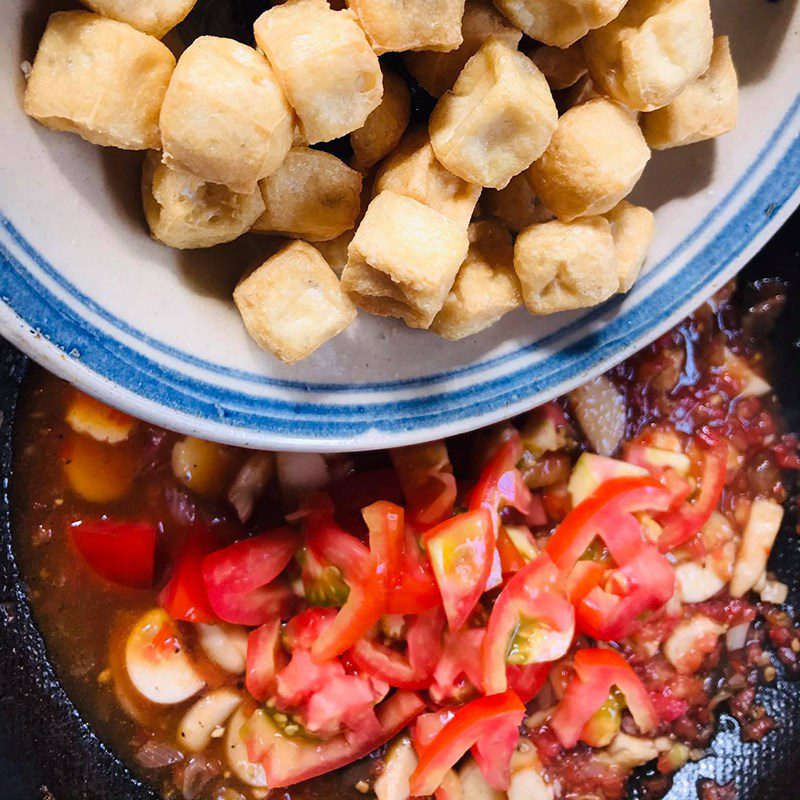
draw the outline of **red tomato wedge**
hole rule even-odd
[[[306,534],[308,547],[321,559],[339,568],[350,589],[347,599],[330,626],[323,630],[312,646],[312,654],[315,660],[322,662],[336,657],[352,647],[367,634],[384,613],[388,583],[388,576],[385,569],[380,569],[375,558],[359,540],[339,528],[331,518],[318,515],[310,515]]]
[[[515,665],[508,665],[506,670],[509,688],[517,694],[522,702],[526,704],[536,697],[546,682],[550,671],[551,664],[532,664],[523,666]]]
[[[442,598],[428,558],[422,549],[413,531],[407,526],[404,536],[400,565],[394,583],[389,589],[386,612],[390,614],[418,614],[442,606]]]
[[[250,632],[248,637],[246,657],[246,675],[245,682],[247,690],[256,700],[263,702],[270,695],[274,694],[277,674],[284,667],[286,659],[281,647],[280,637],[281,631],[281,620],[276,616],[274,619]]]
[[[363,518],[368,528],[370,552],[375,561],[376,570],[385,577],[387,586],[391,586],[397,578],[401,563],[404,545],[405,526],[404,519],[404,508],[387,501],[378,501],[362,509]]]
[[[199,523],[192,527],[178,553],[170,580],[159,593],[159,603],[173,619],[196,623],[213,623],[218,619],[209,601],[203,577],[203,563],[206,556],[217,548],[217,541],[208,529]]]
[[[450,630],[456,632],[464,625],[484,591],[491,571],[494,554],[494,539],[491,516],[487,509],[479,508],[454,517],[429,530],[425,536],[425,543],[433,571],[442,599]]]
[[[298,536],[289,528],[280,528],[269,532],[240,541],[206,556],[203,563],[203,576],[210,603],[217,616],[229,623],[253,626],[264,624],[284,612],[291,594],[284,585],[268,585],[277,578],[292,558],[299,544]]]
[[[523,704],[513,692],[509,691],[502,694],[479,698],[458,709],[452,718],[428,744],[419,746],[418,764],[410,780],[411,796],[429,796],[439,787],[447,773],[465,753],[483,737],[496,735],[510,724],[521,725],[525,710]]]
[[[457,487],[444,440],[430,443],[395,449],[390,452],[391,458],[402,487],[406,502],[408,520],[414,529],[421,532],[437,524],[451,515],[457,497]]]
[[[547,554],[542,554],[521,569],[506,585],[499,595],[491,612],[482,651],[483,681],[484,692],[489,695],[502,693],[508,688],[507,664],[527,665],[554,661],[564,655],[569,648],[574,634],[575,616],[573,607],[565,595],[558,571]]]
[[[657,544],[661,552],[665,552],[683,543],[700,531],[718,505],[725,483],[727,472],[727,444],[721,440],[704,454],[700,492],[694,502],[684,502],[677,508],[666,513],[659,521],[663,528]]]
[[[560,524],[547,544],[546,551],[562,575],[567,575],[596,537],[601,537],[617,563],[623,563],[637,553],[642,540],[641,527],[631,512],[647,510],[667,510],[671,499],[667,491],[651,477],[616,477],[604,482],[586,499],[573,509]]]
[[[633,632],[638,617],[645,612],[659,609],[672,598],[675,590],[675,571],[672,566],[654,545],[643,542],[639,553],[616,569],[610,571],[604,578],[605,588],[598,585],[586,593],[577,606],[577,627],[583,633],[596,639],[608,641],[618,640]]]
[[[347,739],[342,735],[320,741],[284,735],[274,724],[263,710],[256,711],[247,723],[243,730],[250,760],[263,764],[270,789],[286,787],[332,771],[365,757],[399,733],[426,708],[424,703],[415,693],[399,691],[375,708],[380,733],[368,737]]]
[[[510,714],[496,720],[478,739],[471,749],[472,754],[487,783],[495,789],[502,792],[508,789],[510,781],[511,765],[511,759],[520,737],[519,727],[522,720],[516,715]]]
[[[92,570],[107,581],[130,588],[143,589],[150,587],[153,582],[157,528],[149,522],[131,522],[106,519],[86,519],[68,526],[71,538],[81,555]]]
[[[577,651],[573,665],[576,674],[571,682],[550,721],[550,725],[563,747],[569,749],[575,746],[581,737],[585,726],[593,715],[606,701],[612,687],[616,687],[624,696],[628,708],[641,732],[646,733],[657,725],[658,719],[655,708],[643,684],[626,660],[614,650],[586,648]]]
[[[526,517],[530,513],[532,500],[530,491],[524,483],[516,466],[523,453],[523,449],[519,434],[515,430],[512,435],[502,443],[482,472],[472,492],[470,499],[470,510],[485,509],[491,514],[494,538],[498,535],[500,527],[499,512],[503,506],[512,506]]]
[[[442,613],[437,609],[419,616],[410,623],[407,635],[407,654],[398,652],[368,637],[358,641],[351,651],[352,659],[360,670],[396,688],[413,689],[423,689],[429,687],[436,666],[442,651],[441,638],[445,620]]]

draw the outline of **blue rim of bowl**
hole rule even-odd
[[[695,242],[699,234],[742,195],[745,201],[721,229],[675,274],[633,305],[618,297],[584,315],[549,336],[507,352],[456,369],[408,380],[357,384],[338,383],[320,384],[275,379],[209,362],[160,342],[120,319],[81,292],[50,264],[0,210],[0,300],[14,313],[0,317],[0,331],[29,354],[72,382],[89,383],[94,393],[156,423],[238,444],[293,449],[359,449],[407,443],[470,429],[515,414],[602,371],[663,332],[728,279],[800,200],[800,135],[787,140],[784,151],[762,181],[746,195],[743,189],[775,155],[776,143],[800,116],[799,93],[771,137],[724,198],[670,253],[639,279],[637,291],[654,281]],[[254,393],[203,380],[165,362],[169,361],[219,379],[282,393],[283,397]],[[479,380],[481,373],[513,368],[515,361],[558,346],[555,352],[511,372]],[[59,290],[57,295],[8,248],[9,241]],[[135,348],[132,343],[166,357],[162,362]],[[473,383],[453,390],[448,384],[469,377]],[[106,332],[77,309],[84,309],[106,326]],[[587,326],[602,320],[604,325],[588,334],[580,335]],[[346,395],[371,395],[354,403]]]

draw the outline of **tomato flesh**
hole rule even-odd
[[[203,577],[203,563],[206,556],[216,548],[216,540],[206,527],[198,524],[191,529],[177,556],[171,577],[159,595],[159,601],[161,605],[173,619],[196,623],[213,623],[219,620],[209,601]]]

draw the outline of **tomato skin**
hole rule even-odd
[[[701,491],[694,503],[684,502],[679,507],[668,512],[660,519],[663,529],[657,545],[662,552],[666,552],[688,540],[702,528],[718,505],[725,483],[727,471],[727,444],[721,440],[705,452],[701,480]]]
[[[610,592],[600,586],[596,586],[586,593],[577,606],[577,625],[581,632],[598,640],[616,641],[630,634],[635,628],[637,619],[642,613],[660,608],[672,598],[675,590],[675,570],[655,546],[643,542],[639,553],[620,567],[611,571],[605,582],[625,587],[622,596]]]
[[[425,709],[424,703],[415,693],[400,691],[378,706],[375,711],[379,725],[380,733],[373,736],[347,739],[341,735],[319,742],[298,737],[275,736],[275,730],[262,710],[256,711],[247,724],[246,741],[250,760],[263,763],[270,788],[280,788],[290,786],[317,776],[331,772],[366,756],[388,741],[401,731]]]
[[[654,706],[644,686],[629,664],[620,654],[613,650],[585,648],[577,651],[573,665],[576,674],[550,720],[551,727],[564,748],[569,749],[574,748],[582,736],[584,728],[596,711],[606,702],[611,689],[615,686],[624,696],[627,706],[640,730],[645,733],[657,725],[658,717]]]
[[[490,512],[483,507],[453,517],[428,531],[425,536],[425,543],[434,574],[442,599],[450,630],[456,632],[464,625],[484,591],[491,572],[494,553],[494,537]]]
[[[310,649],[320,634],[332,624],[336,616],[336,610],[331,608],[312,607],[297,614],[288,621],[283,631],[283,640],[288,648],[292,650],[297,648]]]
[[[350,589],[349,596],[330,626],[323,630],[312,646],[312,654],[315,660],[322,662],[338,656],[351,648],[368,633],[384,613],[386,601],[388,576],[385,569],[380,569],[375,558],[359,540],[339,528],[331,518],[310,519],[306,534],[308,546],[322,559],[339,568]]]
[[[269,532],[238,541],[227,547],[207,555],[203,562],[203,576],[210,604],[219,618],[229,623],[256,626],[268,622],[276,615],[285,612],[287,603],[291,597],[289,589],[279,584],[270,585],[280,574],[292,558],[299,544],[298,536],[289,528],[279,528]]]
[[[408,521],[415,530],[422,532],[436,525],[451,515],[457,496],[456,480],[453,474],[445,442],[438,441],[430,443],[394,449],[390,453],[393,465],[400,481],[406,502]]]
[[[394,585],[389,588],[386,610],[388,614],[420,614],[442,606],[442,598],[429,561],[419,545],[413,531],[407,528],[405,532],[399,569]]]
[[[107,519],[85,519],[68,526],[68,531],[79,553],[94,572],[109,582],[130,588],[145,589],[152,585],[154,572],[157,529],[151,522],[130,522]]]
[[[538,636],[536,651],[527,663],[540,663],[553,661],[563,656],[569,648],[574,634],[575,621],[574,610],[563,591],[558,571],[548,555],[542,554],[522,568],[507,584],[498,596],[490,616],[482,651],[483,681],[484,691],[490,695],[506,692],[508,686],[506,661],[508,648],[522,617],[533,620],[548,631]]]
[[[551,664],[546,663],[542,664],[516,665],[508,665],[506,670],[509,688],[516,693],[522,702],[526,704],[536,697],[546,682],[551,668]]]
[[[503,792],[508,789],[510,782],[510,773],[511,759],[519,739],[519,727],[522,720],[515,715],[510,714],[500,718],[481,735],[471,749],[472,754],[487,783],[498,791]]]
[[[596,537],[600,535],[617,563],[622,563],[637,553],[641,538],[641,527],[631,512],[642,510],[666,510],[670,503],[670,495],[664,488],[650,477],[620,477],[603,482],[590,496],[574,508],[559,525],[547,545],[546,550],[563,576],[567,575]]]
[[[513,692],[509,691],[502,694],[479,698],[457,709],[454,715],[430,742],[419,747],[419,762],[409,782],[412,796],[427,796],[434,793],[447,773],[460,758],[484,736],[494,735],[499,726],[512,724],[517,727],[521,724],[526,708]]]
[[[209,601],[203,577],[203,563],[206,556],[217,548],[217,541],[204,525],[197,524],[192,527],[178,553],[170,579],[159,594],[159,603],[173,619],[196,623],[213,623],[219,620]]]
[[[248,692],[258,701],[262,702],[275,692],[277,674],[285,664],[285,656],[281,648],[280,637],[280,618],[276,617],[270,621],[250,632],[247,643],[245,684]]]

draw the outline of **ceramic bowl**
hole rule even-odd
[[[138,186],[142,155],[96,148],[71,135],[52,132],[25,117],[20,106],[25,81],[19,64],[31,60],[53,2],[2,3],[0,21],[7,43],[0,60],[0,332],[37,361],[87,391],[138,416],[169,428],[239,445],[278,449],[356,450],[415,442],[471,429],[528,409],[595,375],[659,335],[734,275],[770,236],[800,199],[800,10],[795,0],[722,0],[712,3],[716,34],[729,34],[741,84],[740,123],[736,130],[718,140],[654,154],[632,199],[655,210],[657,234],[642,277],[629,294],[587,311],[533,318],[519,310],[485,332],[455,344],[364,313],[346,332],[297,365],[285,366],[250,342],[230,298],[240,272],[264,258],[265,242],[253,236],[209,251],[174,252],[149,239],[140,207]]]

